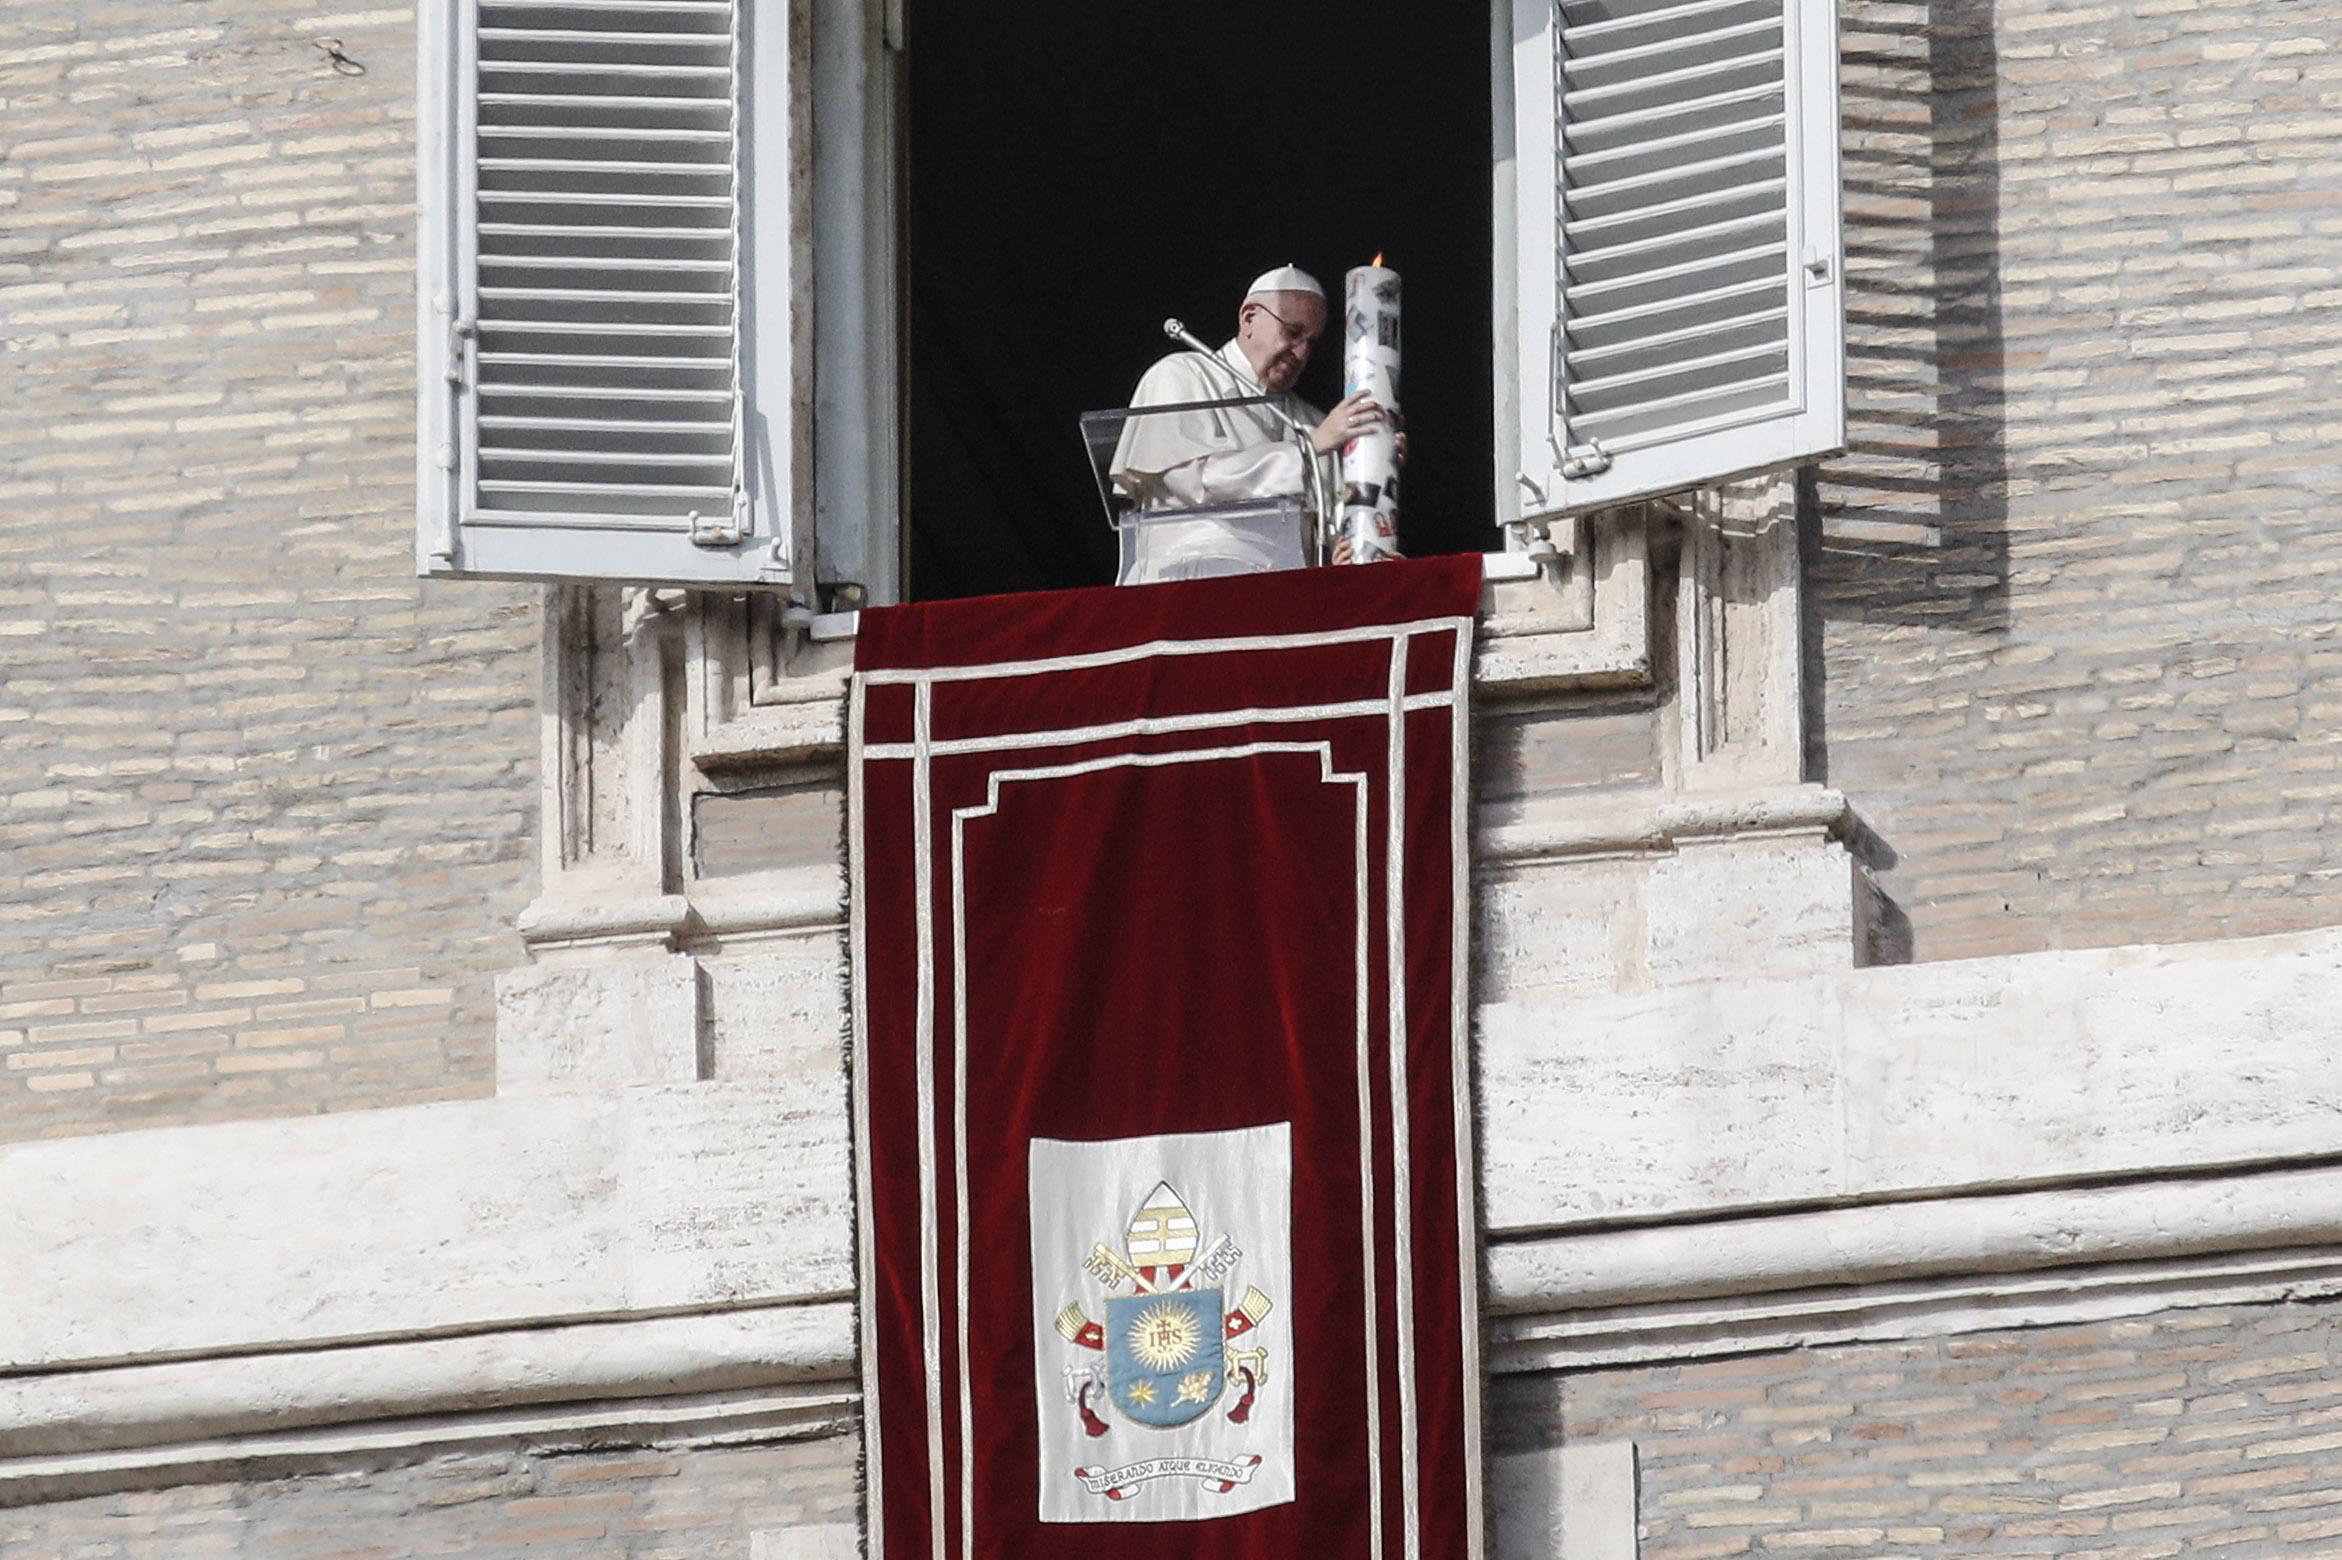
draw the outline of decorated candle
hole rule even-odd
[[[1342,450],[1343,530],[1350,540],[1351,562],[1365,563],[1396,554],[1399,471],[1396,440],[1399,403],[1401,287],[1399,274],[1383,266],[1379,253],[1373,264],[1349,270],[1346,280],[1344,339],[1344,395],[1363,391],[1386,412],[1384,422],[1347,442]]]

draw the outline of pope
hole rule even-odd
[[[1171,415],[1131,418],[1123,428],[1110,471],[1116,487],[1143,511],[1293,496],[1304,498],[1304,529],[1338,520],[1341,490],[1336,457],[1348,440],[1383,423],[1390,414],[1362,391],[1323,413],[1292,393],[1328,323],[1324,289],[1310,274],[1288,264],[1255,278],[1239,306],[1236,334],[1215,352],[1179,351],[1160,359],[1142,376],[1130,400],[1132,409],[1215,402]],[[1254,539],[1233,528],[1197,521],[1140,528],[1138,567],[1124,579],[1171,579],[1256,571],[1277,566]],[[1264,397],[1268,404],[1234,405],[1225,403]]]

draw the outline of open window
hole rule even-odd
[[[1492,545],[1499,522],[1583,513],[1825,455],[1843,445],[1843,285],[1838,223],[1836,27],[1832,0],[1493,0],[1493,14],[1440,15],[1398,0],[1118,12],[1046,0],[1008,9],[880,0],[426,0],[422,13],[419,567],[430,573],[779,587],[813,610],[907,594],[939,594],[1103,579],[1110,543],[1081,463],[1077,414],[1123,400],[1168,313],[1218,339],[1252,270],[1295,259],[1338,288],[1341,269],[1385,249],[1408,278],[1409,542],[1417,551]]]
[[[1411,446],[1400,522],[1409,552],[1484,550],[1494,545],[1490,165],[1494,108],[1488,14],[1408,0],[1299,0],[1266,9],[1210,0],[1183,6],[1100,7],[1085,0],[1032,0],[1002,8],[910,0],[907,24],[908,589],[922,597],[1112,581],[1117,554],[1078,432],[1082,413],[1126,405],[1143,371],[1173,349],[1160,328],[1173,315],[1213,348],[1230,339],[1247,282],[1286,262],[1312,272],[1329,292],[1333,319],[1294,392],[1319,409],[1341,399],[1343,274],[1384,252],[1404,281],[1404,398]]]

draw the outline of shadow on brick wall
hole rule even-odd
[[[1844,621],[1998,635],[2008,622],[2008,491],[1999,209],[1998,59],[1989,0],[1935,0],[1922,11],[1855,0],[1842,14],[1843,169],[1846,217],[1849,449],[1844,457],[1801,475],[1798,505],[1807,561],[1805,702],[1809,774],[1827,779],[1825,622]]]

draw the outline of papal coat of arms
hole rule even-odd
[[[1106,1439],[1121,1423],[1142,1439],[1139,1446],[1116,1446],[1116,1463],[1071,1470],[1087,1491],[1114,1501],[1129,1500],[1156,1478],[1192,1479],[1220,1495],[1249,1482],[1261,1456],[1143,1456],[1145,1433],[1174,1430],[1218,1411],[1232,1425],[1246,1424],[1270,1378],[1267,1349],[1241,1346],[1271,1313],[1272,1300],[1249,1284],[1234,1305],[1226,1303],[1224,1283],[1244,1254],[1232,1234],[1221,1232],[1204,1248],[1194,1215],[1168,1182],[1159,1181],[1132,1215],[1119,1253],[1099,1241],[1081,1265],[1107,1291],[1102,1322],[1076,1300],[1056,1315],[1056,1330],[1074,1349],[1064,1371],[1067,1402],[1089,1438]]]

